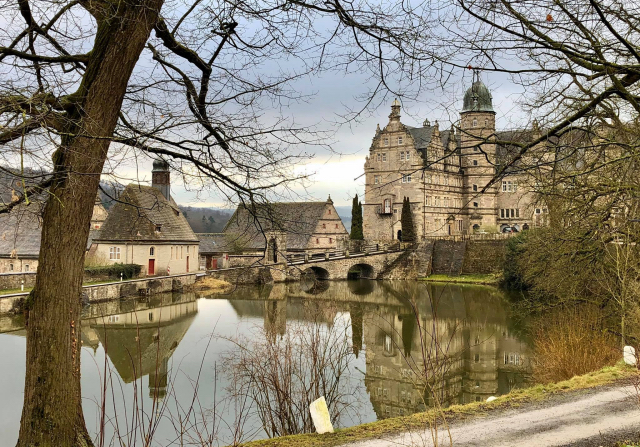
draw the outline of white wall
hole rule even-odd
[[[97,258],[108,263],[125,263],[138,264],[142,266],[141,274],[148,275],[149,259],[155,259],[155,270],[154,275],[179,274],[198,271],[199,269],[198,242],[190,243],[172,244],[168,245],[162,244],[140,243],[133,244],[129,243],[125,244],[119,243],[101,243],[97,244],[96,253]],[[110,247],[120,248],[120,259],[110,259]],[[154,255],[150,254],[152,246],[154,250]]]

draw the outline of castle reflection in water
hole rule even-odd
[[[417,282],[356,280],[313,284],[295,283],[238,289],[228,295],[213,295],[204,298],[228,301],[238,321],[261,319],[268,335],[283,336],[287,329],[287,323],[313,321],[332,326],[339,316],[350,319],[350,336],[355,358],[365,358],[364,384],[377,419],[415,413],[433,405],[436,400],[444,406],[485,400],[489,397],[506,393],[526,380],[528,367],[528,346],[509,317],[509,307],[502,292],[491,287],[437,285]],[[202,295],[184,293],[159,295],[148,299],[109,302],[87,307],[82,323],[82,340],[85,347],[97,349],[101,344],[123,382],[129,383],[148,375],[149,396],[162,398],[166,392],[172,356],[199,314],[198,303]],[[0,331],[23,335],[20,319],[0,320]],[[221,316],[207,314],[206,318],[214,321]],[[411,306],[412,299],[418,315],[417,320]],[[426,364],[428,388],[423,379]]]
[[[228,298],[239,317],[263,317],[265,328],[275,334],[285,334],[287,321],[302,320],[311,316],[317,322],[319,313],[327,324],[331,324],[341,311],[350,314],[352,347],[356,356],[364,354],[366,361],[365,386],[378,419],[416,413],[438,402],[444,406],[485,400],[489,397],[504,394],[526,382],[528,367],[528,346],[509,316],[509,307],[502,292],[490,287],[438,285],[418,282],[390,281],[377,282],[361,280],[326,283],[326,286],[309,290],[299,284],[280,284],[263,288],[258,301],[246,300],[246,291],[240,290]]]

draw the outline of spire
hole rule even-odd
[[[381,131],[381,129],[379,123],[377,125],[376,131],[376,135],[378,135]]]
[[[428,127],[430,126],[430,122],[428,118],[426,118],[423,123],[423,127]]]
[[[390,116],[389,114],[390,121],[397,120],[399,120],[400,116],[400,111],[401,105],[397,98],[393,101],[391,108],[392,110]]]
[[[330,196],[330,193],[328,196],[327,203],[329,204],[333,204],[333,202]]]
[[[436,120],[434,125],[433,134],[435,137],[439,137],[440,136],[439,125],[438,120]]]

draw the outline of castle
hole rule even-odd
[[[538,130],[496,132],[494,112],[490,90],[477,78],[465,93],[458,129],[440,130],[437,121],[433,126],[426,119],[422,127],[406,126],[400,120],[400,103],[396,99],[392,105],[388,124],[381,130],[379,124],[363,168],[366,177],[363,231],[366,240],[381,240],[402,239],[401,214],[404,196],[410,199],[416,236],[421,240],[432,236],[463,235],[477,233],[495,233],[514,230],[519,231],[546,224],[547,208],[537,203],[529,177],[512,169],[498,182],[487,187],[502,162],[514,149],[495,142],[528,137]]]

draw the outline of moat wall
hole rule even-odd
[[[462,274],[484,274],[497,273],[503,271],[506,254],[506,239],[500,240],[468,240],[464,241],[446,240],[436,240],[433,245],[432,260],[432,268],[430,273],[437,274],[444,274],[456,276]]]

